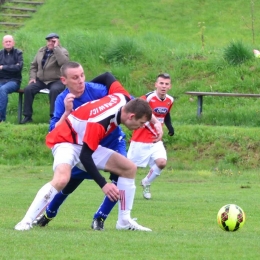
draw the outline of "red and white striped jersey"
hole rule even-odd
[[[153,113],[161,124],[165,123],[164,122],[165,117],[170,111],[172,107],[174,102],[174,98],[171,96],[167,94],[164,100],[161,99],[157,96],[156,91],[152,91],[154,92],[150,92],[140,98],[146,99],[152,109]],[[153,124],[147,122],[143,128],[138,129],[134,131],[131,140],[132,141],[147,143],[152,143],[154,140],[154,136],[156,135],[156,131]]]
[[[69,115],[67,119],[63,123],[59,125],[50,132],[46,137],[46,144],[50,149],[56,144],[66,142],[83,145],[83,142],[87,144],[92,151],[96,150],[101,140],[110,133],[118,126],[119,122],[117,122],[117,115],[121,113],[120,108],[126,104],[127,100],[123,94],[112,94],[114,95],[109,95],[97,100],[88,102],[79,107]]]

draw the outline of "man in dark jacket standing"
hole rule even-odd
[[[50,117],[53,117],[54,105],[57,95],[62,92],[65,88],[65,87],[60,80],[60,70],[61,66],[69,61],[69,54],[67,50],[61,46],[59,40],[59,36],[55,33],[51,33],[46,36],[47,44],[39,49],[32,63],[31,62],[29,84],[24,90],[24,102],[23,113],[24,117],[21,124],[25,124],[32,121],[33,107],[32,109],[33,101],[35,96],[40,90],[45,89],[49,89],[50,111]]]
[[[8,101],[8,94],[17,91],[20,87],[22,76],[23,60],[22,51],[14,48],[15,43],[13,37],[10,35],[4,35],[2,43],[4,48],[0,52],[0,122],[5,121],[6,119],[6,112]]]

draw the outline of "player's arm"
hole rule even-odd
[[[174,128],[172,124],[171,119],[170,112],[168,112],[165,117],[164,121],[165,125],[166,126],[168,130],[168,134],[169,136],[173,136],[174,134]]]
[[[108,94],[111,94],[120,93],[125,95],[128,101],[132,98],[131,97],[130,95],[122,85],[111,73],[107,72],[105,73],[104,73],[91,80],[91,82],[96,83],[98,83],[106,86],[108,90]]]
[[[162,125],[159,120],[158,120],[154,114],[152,114],[152,119],[151,117],[150,123],[153,124],[155,129],[157,133],[157,136],[155,136],[154,141],[155,142],[157,142],[161,140],[163,135],[163,132]],[[147,100],[147,95],[148,97],[149,93],[146,95],[144,95],[139,98],[141,98],[145,100]]]
[[[56,99],[55,104],[54,116],[51,120],[50,129],[52,126],[52,129],[56,127],[66,120],[67,118],[73,110],[73,102],[76,96],[71,93],[68,93],[63,101],[61,98],[58,102]]]
[[[112,84],[112,83],[116,81],[116,79],[111,73],[107,72],[106,72],[102,74],[101,74],[90,81],[91,82],[101,84],[106,86],[108,90],[109,90],[109,89]]]
[[[84,167],[86,171],[90,173],[94,180],[100,187],[102,189],[107,183],[105,179],[100,173],[97,168],[93,160],[92,155],[95,152],[85,143],[83,143],[83,144],[80,156],[79,158]]]
[[[85,169],[91,175],[95,182],[99,185],[102,190],[111,201],[117,201],[119,197],[119,192],[117,187],[112,183],[107,183],[105,179],[100,173],[97,168],[93,160],[92,155],[95,152],[85,143],[83,143],[83,145],[80,156],[79,158]]]

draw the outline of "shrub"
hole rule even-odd
[[[236,42],[232,41],[224,50],[224,59],[229,63],[233,65],[239,65],[243,63],[248,60],[252,59],[253,57],[253,52],[248,48],[240,41]]]
[[[111,44],[106,50],[104,55],[105,57],[105,61],[109,63],[120,63],[127,64],[125,63],[131,62],[140,58],[143,54],[139,44],[133,39],[128,37],[122,37],[124,38],[120,38]]]

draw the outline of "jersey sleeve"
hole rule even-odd
[[[101,74],[93,79],[92,78],[91,82],[96,83],[98,83],[104,85],[109,89],[112,84],[112,83],[116,81],[116,79],[111,73],[107,72],[106,72],[102,74]]]
[[[65,110],[64,99],[65,97],[63,93],[61,93],[56,99],[55,101],[54,114],[50,121],[49,130],[50,131],[52,131],[55,127],[56,123],[59,121],[63,114]]]
[[[129,101],[131,100],[131,96],[121,84],[119,81],[116,81],[112,83],[108,94],[112,94],[119,93],[123,94],[128,100]]]

